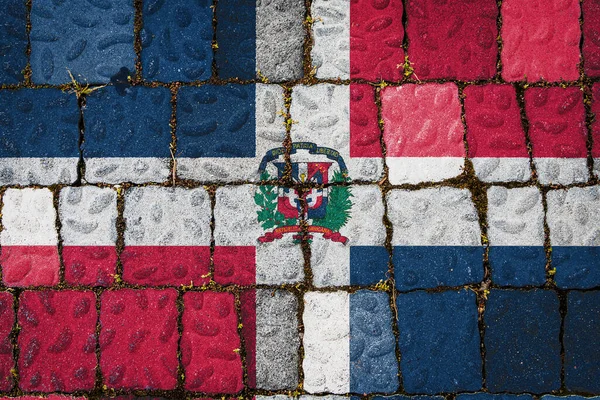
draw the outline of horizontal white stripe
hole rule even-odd
[[[73,157],[40,158],[32,157],[25,157],[21,158],[0,158],[0,185],[28,185],[32,184],[43,185],[49,185],[62,183],[67,184],[73,183],[77,178],[77,170],[78,158]]]
[[[56,211],[53,204],[53,194],[47,189],[37,189],[27,188],[25,189],[8,189],[3,196],[2,218],[3,228],[0,242],[2,246],[19,245],[24,246],[57,245],[58,241],[56,226]]]
[[[310,292],[305,294],[304,299],[305,305],[303,318],[304,326],[304,358],[303,362],[304,376],[304,389],[310,393],[319,393],[326,392],[338,394],[343,393],[348,393],[350,388],[350,360],[349,353],[350,349],[349,338],[350,332],[349,319],[349,294],[345,292],[334,292],[328,293]]]
[[[586,158],[534,158],[534,160],[540,184],[561,184],[566,185],[578,182],[586,182],[589,176]]]
[[[201,181],[235,181],[240,180],[254,182],[258,181],[259,175],[258,168],[263,155],[259,157],[239,158],[177,158],[177,173],[179,178],[196,180]]]
[[[387,157],[386,161],[389,168],[389,178],[391,184],[415,184],[425,182],[435,182],[458,176],[462,172],[464,165],[464,159],[461,157]]]
[[[503,158],[481,157],[471,158],[477,177],[483,181],[488,182],[521,181],[527,181],[531,176],[531,172],[529,158]]]
[[[169,179],[171,175],[170,162],[169,158],[139,157],[124,158],[118,157],[108,157],[104,158],[89,158],[85,159],[86,170],[85,175],[86,181],[95,183],[98,182],[116,184],[126,182],[138,183],[157,182],[163,182]]]

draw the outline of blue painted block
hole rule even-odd
[[[389,253],[385,247],[381,246],[350,246],[350,284],[366,286],[375,284],[381,280],[387,279],[386,274],[388,270]]]
[[[394,246],[393,255],[393,260],[396,284],[397,289],[402,291],[414,289],[431,288],[442,286],[457,286],[481,281],[483,277],[483,259],[484,247],[480,246]]]
[[[216,10],[217,23],[216,34],[218,49],[215,54],[216,63],[219,77],[223,79],[233,78],[246,79],[253,79],[257,76],[255,71],[256,59],[256,0],[219,0]]]
[[[31,17],[31,54],[32,80],[37,83],[61,84],[71,82],[67,69],[72,73],[77,80],[92,83],[107,83],[123,66],[133,71],[136,56],[134,50],[134,9],[132,0],[62,0],[60,1],[33,1]]]
[[[177,111],[178,126],[177,130],[178,140],[178,154],[182,157],[254,157],[256,147],[255,132],[255,85],[206,85],[199,87],[183,87],[179,92]]]
[[[389,296],[385,293],[365,290],[350,294],[350,391],[354,393],[394,393],[398,388],[398,364],[395,353],[396,341],[392,329],[392,316]]]
[[[21,0],[5,0],[2,4],[2,11],[0,14],[0,84],[11,84],[18,83],[24,80],[22,72],[26,66],[27,62],[26,50],[28,42],[26,28],[26,8],[25,1]]]
[[[600,246],[591,247],[581,246],[553,246],[551,255],[552,259],[552,267],[556,268],[555,281],[558,287],[570,289],[582,289],[600,286]]]
[[[600,333],[600,291],[581,292],[569,291],[568,297],[567,311],[564,328],[565,366],[565,384],[568,390],[576,392],[595,393],[600,393],[600,349],[599,345]]]
[[[519,392],[540,393],[555,390],[560,387],[560,375],[561,365],[559,335],[561,320],[559,312],[559,303],[556,292],[536,289],[528,291],[500,290],[492,290],[486,305],[484,320],[486,325],[485,335],[487,384],[490,392]]]
[[[0,157],[38,157],[42,158],[59,157],[79,157],[79,130],[78,126],[80,115],[76,97],[56,89],[21,89],[17,91],[7,90],[0,91]]]
[[[163,88],[131,87],[125,96],[119,95],[113,87],[107,87],[92,93],[87,99],[87,106],[84,112],[85,132],[84,157],[170,157],[171,134],[169,124],[171,113],[171,97],[169,89]]]
[[[190,81],[205,80],[211,77],[212,58],[212,41],[213,37],[212,22],[213,17],[212,0],[174,0],[167,2],[163,0],[144,1],[143,20],[143,28],[140,34],[142,41],[142,51],[141,55],[143,75],[146,79],[165,82],[176,81]]]
[[[516,394],[493,394],[481,392],[477,393],[460,394],[456,396],[456,400],[533,400],[533,396],[526,394],[514,395]]]
[[[546,258],[544,246],[490,246],[488,256],[489,261],[492,272],[492,279],[495,284],[503,286],[539,286],[545,283],[545,274]]]
[[[541,400],[596,400],[600,399],[600,396],[591,397],[587,397],[576,395],[557,396],[553,395],[545,395],[540,397]]]
[[[472,391],[482,389],[482,366],[476,297],[474,293],[464,290],[459,292],[449,291],[438,293],[430,293],[419,291],[397,295],[398,325],[400,334],[399,343],[401,355],[401,369],[405,390],[409,393],[434,394],[443,392]]]

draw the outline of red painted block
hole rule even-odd
[[[495,0],[480,0],[475,3],[469,0],[408,0],[406,8],[407,18],[407,33],[409,40],[408,51],[416,76],[420,79],[454,78],[464,80],[489,79],[495,75],[498,50],[496,39],[498,33],[496,24],[498,9]]]
[[[521,122],[520,110],[517,101],[515,89],[509,85],[502,85],[490,84],[481,86],[469,86],[464,90],[465,98],[464,103],[467,126],[467,135],[470,157],[521,157],[528,158],[525,135]]]
[[[248,378],[248,385],[252,388],[256,387],[256,290],[246,290],[240,294],[242,325],[243,323],[242,332],[244,339],[246,355],[246,366]]]
[[[503,40],[502,61],[502,77],[508,81],[538,81],[542,79],[547,81],[574,80],[579,78],[578,65],[580,60],[579,45],[581,35],[579,22],[580,10],[579,0],[552,0],[538,1],[504,0],[502,4],[502,26],[501,35]]]
[[[600,83],[595,83],[592,88],[592,95],[593,99],[592,103],[591,110],[596,116],[592,126],[593,145],[592,152],[592,157],[596,158],[600,158]],[[597,171],[599,169],[597,165],[596,167]]]
[[[2,267],[4,281],[7,286],[16,287],[39,286],[52,286],[58,284],[59,280],[59,272],[60,264],[57,246],[48,246],[44,245],[34,246],[21,246],[12,245],[8,246],[2,246],[0,260]]]
[[[182,362],[184,366],[186,375],[185,386],[188,390],[210,393],[236,393],[243,389],[242,372],[242,364],[239,351],[240,347],[240,340],[237,329],[238,322],[234,302],[234,296],[230,293],[206,292],[187,292],[184,296],[183,330],[181,342]]]
[[[398,81],[402,78],[403,72],[404,53],[402,47],[404,32],[402,21],[403,8],[401,0],[355,0],[350,3],[350,78],[360,78],[372,81],[386,80]]]
[[[583,47],[582,49],[584,61],[584,71],[586,75],[594,77],[600,76],[600,1],[596,0],[583,0]]]
[[[381,134],[378,124],[378,112],[375,97],[374,88],[369,85],[357,84],[352,84],[350,87],[350,157],[382,157],[382,152],[380,140]]]
[[[527,117],[529,121],[529,134],[532,144],[532,153],[534,157],[577,158],[587,158],[587,133],[585,123],[585,111],[583,103],[583,95],[579,88],[574,87],[566,88],[557,87],[539,88],[528,88],[525,93],[525,108]]]
[[[410,84],[397,87],[386,87],[382,93],[382,115],[385,123],[384,134],[388,157],[464,157],[465,153],[463,138],[464,130],[460,116],[461,108],[458,97],[458,89],[454,83],[438,84],[432,83],[421,85]]]
[[[123,277],[126,282],[142,285],[188,285],[192,282],[198,286],[209,282],[210,246],[126,246],[120,257],[123,264]]]
[[[86,398],[84,397],[77,397],[62,395],[57,395],[51,394],[46,397],[44,397],[44,399],[49,400],[86,400]],[[39,400],[42,398],[38,396],[22,396],[20,397],[1,397],[0,400],[16,400],[14,399],[23,400]]]
[[[178,340],[177,325],[178,312],[176,305],[177,292],[173,289],[148,289],[140,290],[124,289],[104,292],[101,297],[100,367],[106,384],[109,388],[126,389],[158,389],[167,390],[174,389],[177,383],[177,344]]]
[[[14,366],[13,351],[13,347],[10,339],[10,335],[15,322],[15,318],[13,306],[13,295],[6,292],[0,292],[0,390],[7,391],[13,387],[13,380],[11,370]]]
[[[232,284],[239,285],[251,285],[255,283],[256,263],[256,251],[254,246],[216,246],[214,252],[213,261],[214,259],[214,279],[216,283],[224,285]]]
[[[109,286],[113,283],[117,260],[116,248],[113,246],[64,246],[62,252],[63,260],[65,267],[65,279],[69,284],[76,285]]]
[[[20,378],[20,388],[25,391],[56,392],[54,391],[71,392],[79,390],[91,390],[94,386],[96,362],[96,337],[95,333],[97,318],[94,293],[90,291],[24,291],[20,297],[18,320],[21,330],[17,341],[20,351],[18,362]]]

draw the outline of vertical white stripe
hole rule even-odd
[[[313,64],[317,69],[316,74],[317,78],[333,78],[350,79],[350,0],[315,0],[312,4],[311,14],[314,21],[313,26],[313,35],[314,41],[313,48],[311,53]]]

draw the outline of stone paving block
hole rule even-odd
[[[27,21],[27,10],[25,2],[18,0],[9,0],[4,3],[4,11],[0,17],[0,32],[2,32],[2,39],[0,39],[0,84],[12,84],[24,81],[23,71],[27,63],[27,57],[26,53],[28,41],[26,29]]]
[[[325,79],[330,78],[350,79],[350,54],[351,44],[350,33],[351,9],[350,2],[343,0],[314,0],[311,4],[311,15],[314,21],[312,29],[313,43],[311,54],[313,67],[316,67],[316,77]]]
[[[482,363],[480,351],[480,340],[476,297],[474,293],[465,290],[431,293],[420,291],[397,295],[399,345],[402,357],[400,363],[405,392],[410,393],[436,394],[442,392],[472,391],[479,390],[482,386]]]
[[[392,330],[392,314],[390,306],[390,299],[387,293],[363,290],[350,294],[350,393],[392,393],[398,391],[398,363],[396,357],[395,337]]]
[[[254,79],[256,75],[255,69],[256,65],[256,0],[222,0],[216,8],[215,15],[217,20],[216,37],[218,48],[215,54],[216,64],[219,78],[225,79],[234,78],[245,80]]]
[[[570,184],[576,182],[584,182],[588,179],[587,156],[587,131],[585,123],[585,112],[583,102],[583,96],[579,88],[573,87],[567,88],[552,87],[548,88],[528,88],[525,93],[525,109],[529,123],[529,136],[531,140],[533,157],[538,174],[539,181],[543,184]]]
[[[201,285],[209,282],[210,245],[211,235],[210,229],[211,209],[208,193],[202,188],[191,189],[147,186],[130,188],[125,193],[125,205],[124,216],[126,225],[125,234],[125,247],[120,257],[123,264],[123,279],[131,283],[145,285]]]
[[[389,168],[389,179],[391,184],[417,183],[442,180],[454,177],[461,173],[464,165],[465,150],[463,141],[464,129],[461,119],[461,106],[459,102],[457,86],[453,83],[440,84],[430,83],[423,85],[409,84],[397,87],[387,87],[381,93],[382,115],[384,123],[384,137],[387,151],[386,162]]]
[[[582,27],[583,33],[583,40],[582,53],[584,64],[584,71],[587,76],[592,77],[596,77],[600,76],[600,4],[594,0],[584,0],[582,3],[582,9],[584,18],[584,22]]]
[[[567,295],[567,312],[564,324],[564,334],[563,338],[565,351],[565,385],[571,392],[600,393],[600,383],[596,377],[600,375],[600,351],[597,345],[597,336],[600,329],[600,291],[580,292],[571,290]]]
[[[545,281],[545,271],[546,259],[544,245],[544,213],[541,192],[535,187],[517,188],[509,189],[497,186],[492,186],[487,190],[488,204],[487,212],[489,248],[488,257],[492,272],[492,280],[497,284],[503,286],[514,286],[543,285]]]
[[[501,35],[503,43],[501,58],[502,64],[502,77],[507,81],[520,81],[525,80],[530,82],[543,80],[554,82],[562,80],[570,81],[579,79],[578,65],[580,61],[579,45],[581,35],[579,22],[580,10],[579,0],[552,0],[544,3],[532,2],[524,2],[517,0],[507,0],[502,3],[501,11],[502,21]]]
[[[442,400],[445,398],[442,396],[433,396],[419,395],[413,396],[401,395],[397,395],[395,396],[375,396],[371,398],[374,400]]]
[[[552,267],[556,269],[555,278],[556,284],[562,288],[590,288],[598,286],[600,282],[600,187],[594,186],[583,188],[573,188],[566,190],[557,190],[549,191],[547,195],[548,210],[547,219],[550,232],[550,241],[552,248]]]
[[[350,2],[350,78],[360,78],[372,81],[386,80],[391,81],[400,81],[403,77],[404,51],[402,47],[404,35],[404,29],[402,24],[403,12],[402,0],[391,0],[377,1],[363,0]],[[328,54],[323,55],[329,59]]]
[[[545,395],[540,397],[540,399],[545,400],[582,400],[587,399],[596,400],[600,397],[597,396],[593,397],[587,397],[576,395],[557,396],[553,395]]]
[[[106,387],[118,389],[156,389],[167,390],[176,388],[178,370],[177,351],[179,336],[177,332],[177,323],[178,313],[176,305],[177,293],[174,289],[146,289],[140,290],[123,289],[103,292],[101,296],[100,325],[100,366]]]
[[[383,162],[376,143],[379,139],[380,134],[373,135],[373,121],[378,121],[373,108],[367,108],[362,116],[352,105],[352,96],[358,101],[359,93],[347,85],[319,84],[311,86],[295,86],[292,93],[291,116],[296,123],[292,124],[291,131],[291,137],[296,147],[292,148],[291,162],[318,161],[329,162],[338,155],[343,159],[348,170],[348,175],[351,180],[365,180],[374,181],[381,177],[383,170]],[[325,156],[326,150],[321,148],[322,154],[317,147],[324,147],[334,150],[329,152],[329,157]],[[363,126],[368,126],[369,133],[362,132]],[[357,90],[365,90],[366,86],[359,86]],[[363,96],[367,98],[372,97],[363,91]],[[310,143],[315,145],[303,145],[299,143]],[[313,147],[309,150],[306,146]]]
[[[14,386],[13,377],[11,371],[14,368],[15,364],[13,357],[13,345],[10,337],[15,321],[15,315],[13,305],[14,299],[12,294],[7,292],[0,292],[0,390],[5,391],[9,391]]]
[[[173,81],[192,81],[205,80],[211,77],[211,70],[213,58],[212,48],[213,30],[213,18],[212,1],[204,0],[193,2],[178,0],[166,3],[158,1],[144,3],[143,14],[143,27],[141,31],[142,47],[141,59],[144,78],[156,81],[168,82]]]
[[[131,87],[123,97],[112,87],[107,87],[96,91],[87,97],[87,104],[84,111],[85,131],[85,140],[83,144],[83,153],[86,165],[85,179],[90,182],[116,183],[127,182],[139,183],[152,182],[163,182],[171,176],[170,162],[171,158],[169,145],[172,141],[169,122],[171,117],[171,96],[168,88]]]
[[[21,294],[19,301],[18,323],[21,328],[18,338],[20,353],[18,361],[20,388],[25,391],[54,392],[71,392],[79,390],[90,390],[94,388],[96,361],[96,337],[95,333],[97,319],[95,294],[90,291],[26,291]]]
[[[561,320],[559,312],[559,302],[555,291],[541,290],[520,291],[491,289],[486,305],[484,318],[485,324],[486,374],[487,386],[490,392],[513,392],[545,393],[559,389],[561,364],[559,334]]]
[[[184,295],[183,330],[181,342],[181,355],[186,377],[184,386],[188,390],[209,393],[235,393],[243,389],[242,374],[242,363],[240,355],[240,340],[237,328],[238,322],[235,307],[233,293],[203,292],[189,292]]]
[[[525,181],[529,180],[531,175],[530,162],[516,94],[514,87],[507,85],[488,84],[480,86],[467,86],[464,91],[465,98],[464,104],[467,127],[467,140],[469,147],[469,154],[478,178],[486,182]]]
[[[477,213],[471,199],[469,190],[444,187],[413,191],[403,190],[392,190],[388,195],[388,216],[393,228],[392,244],[394,253],[393,259],[397,290],[410,290],[420,288],[434,288],[440,286],[457,286],[481,281],[483,277],[483,249]]]
[[[512,394],[493,394],[481,392],[479,393],[470,393],[460,394],[456,396],[456,400],[533,400],[532,396],[528,394],[518,394],[520,395]]]
[[[309,292],[304,295],[304,312],[303,316],[304,330],[304,358],[303,362],[304,380],[304,389],[310,393],[320,393],[325,392],[338,394],[349,392],[350,386],[350,322],[349,311],[350,303],[348,293],[339,291],[326,293],[314,292]]]
[[[496,21],[498,14],[498,8],[494,0],[479,0],[475,8],[470,1],[440,2],[433,0],[415,0],[407,3],[407,34],[410,39],[408,54],[413,66],[415,75],[420,79],[445,79],[450,78],[464,80],[491,79],[496,73],[496,65],[498,50],[496,39],[498,35]]]
[[[51,394],[46,397],[44,397],[45,399],[50,400],[86,400],[86,398],[82,396],[83,397],[77,397]],[[3,400],[17,399],[24,400],[38,400],[41,398],[38,396],[20,396],[18,397],[1,397],[0,399]]]
[[[271,81],[278,82],[287,81],[302,78],[303,74],[303,63],[304,43],[306,34],[303,24],[306,10],[304,0],[262,0],[256,2],[256,68],[258,73]]]
[[[593,147],[591,152],[593,159],[593,170],[596,177],[599,178],[600,176],[600,118],[595,118],[591,126],[593,143]],[[600,83],[595,83],[592,87],[592,99],[591,112],[595,115],[600,115]]]
[[[215,249],[214,266],[215,282],[222,284],[229,284],[233,283],[243,285],[256,284],[276,284],[301,282],[304,278],[304,260],[301,248],[292,235],[288,234],[271,241],[265,241],[271,228],[263,229],[264,223],[258,222],[258,214],[267,209],[257,205],[257,200],[263,199],[263,196],[277,196],[281,190],[271,186],[262,187],[251,185],[219,187],[216,192],[216,202],[214,210],[215,229],[214,233]],[[264,241],[258,240],[264,237]],[[275,208],[275,204],[270,205]]]
[[[133,71],[136,57],[134,50],[134,3],[122,0],[94,0],[83,2],[76,0],[60,2],[33,2],[31,12],[31,65],[33,74],[32,79],[35,83],[59,84],[70,83],[71,79],[67,71],[70,71],[77,80],[92,83],[107,83],[123,66]]]
[[[190,87],[180,89],[177,110],[178,124],[177,171],[180,178],[204,181],[207,180],[221,182],[240,181],[259,181],[258,164],[269,150],[282,147],[286,135],[284,121],[280,113],[284,110],[283,91],[281,87],[270,85],[239,85],[231,84],[226,86],[206,85],[198,88]]]
[[[24,88],[17,91],[7,90],[0,91],[0,185],[48,185],[62,183],[70,184],[76,180],[77,174],[79,130],[78,131],[79,113],[76,97],[65,93],[57,89],[28,89]]]
[[[59,198],[59,215],[61,222],[61,236],[63,243],[62,256],[65,267],[65,280],[71,284],[80,284],[98,286],[108,286],[112,284],[117,262],[116,246],[117,234],[116,228],[117,210],[117,194],[112,188],[99,188],[91,186],[67,187],[61,190]]]
[[[365,84],[350,84],[350,153],[351,157],[365,157],[382,158],[382,149],[380,140],[381,136],[379,125],[378,107],[375,101],[375,92],[372,86]]]
[[[256,357],[256,388],[271,390],[294,389],[298,386],[298,351],[299,345],[297,311],[298,307],[298,300],[293,294],[281,290],[275,291],[274,290],[256,290],[256,347],[255,351]]]
[[[8,286],[47,286],[59,284],[59,267],[58,240],[56,226],[56,211],[53,205],[53,194],[47,189],[24,188],[26,189],[7,189],[3,196],[2,219],[3,230],[0,234],[0,244],[2,248],[1,258],[3,282]]]
[[[381,191],[376,185],[370,186],[331,187],[323,190],[329,200],[327,207],[335,207],[335,199],[340,198],[346,193],[350,194],[350,200],[352,204],[346,224],[339,229],[339,234],[348,239],[347,243],[338,242],[317,234],[313,234],[311,246],[311,266],[313,274],[313,284],[318,287],[375,284],[381,280],[387,279],[389,254],[385,248],[386,231],[382,221],[384,210]],[[315,226],[319,224],[319,219],[310,219],[309,224]],[[328,209],[328,213],[340,212],[334,208]]]

